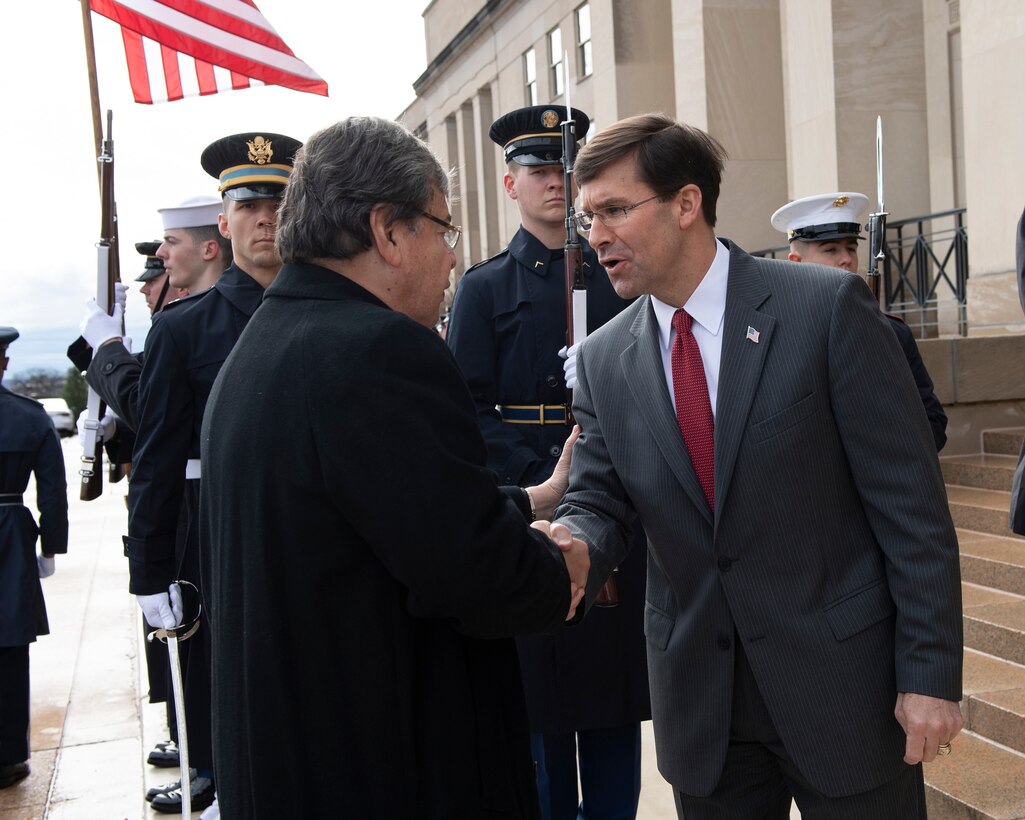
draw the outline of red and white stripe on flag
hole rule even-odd
[[[253,0],[90,0],[91,9],[121,25],[133,95],[136,102],[149,104],[259,85],[277,85],[299,91],[327,95],[327,84],[305,63],[297,58],[261,13]]]

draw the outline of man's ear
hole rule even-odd
[[[225,213],[218,214],[218,229],[222,236],[230,241],[231,237]],[[228,208],[227,204],[224,208]]]
[[[700,188],[694,184],[684,185],[677,193],[676,200],[681,228],[688,228],[697,220],[702,219],[702,194]]]
[[[516,178],[511,172],[507,172],[503,178],[503,182],[505,190],[510,199],[515,201],[518,197],[516,189]]]
[[[801,262],[802,258],[801,254],[792,249],[788,252],[787,260],[794,262]]]
[[[374,248],[383,259],[391,266],[398,267],[402,263],[404,248],[400,241],[398,223],[389,221],[389,207],[384,205],[377,205],[372,209],[369,219],[369,227]]]
[[[205,261],[210,261],[214,260],[218,257],[220,248],[216,240],[212,239],[204,240],[201,250],[201,258]]]

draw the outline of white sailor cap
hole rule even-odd
[[[806,197],[791,202],[777,210],[771,217],[771,223],[774,228],[787,234],[788,241],[799,240],[815,242],[844,238],[861,239],[861,218],[870,203],[864,194],[853,192],[837,192]]]
[[[216,226],[218,222],[218,216],[223,210],[222,199],[217,195],[199,195],[187,199],[176,205],[158,209],[161,216],[164,230],[209,226]]]

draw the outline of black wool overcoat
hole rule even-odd
[[[486,454],[469,391],[443,340],[340,275],[311,264],[285,265],[217,377],[202,431],[204,556],[213,640],[213,713],[218,796],[224,818],[328,817],[473,819],[538,817],[524,702],[512,634],[560,628],[569,606],[569,582],[565,565],[555,546],[533,529],[485,465]]]

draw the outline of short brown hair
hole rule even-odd
[[[687,184],[696,184],[702,193],[702,211],[710,228],[716,224],[716,207],[726,155],[725,149],[712,137],[700,129],[678,122],[661,113],[650,113],[620,120],[601,131],[581,149],[574,167],[574,176],[578,185],[583,185],[594,179],[608,166],[630,155],[635,156],[640,177],[660,198],[667,199]]]

